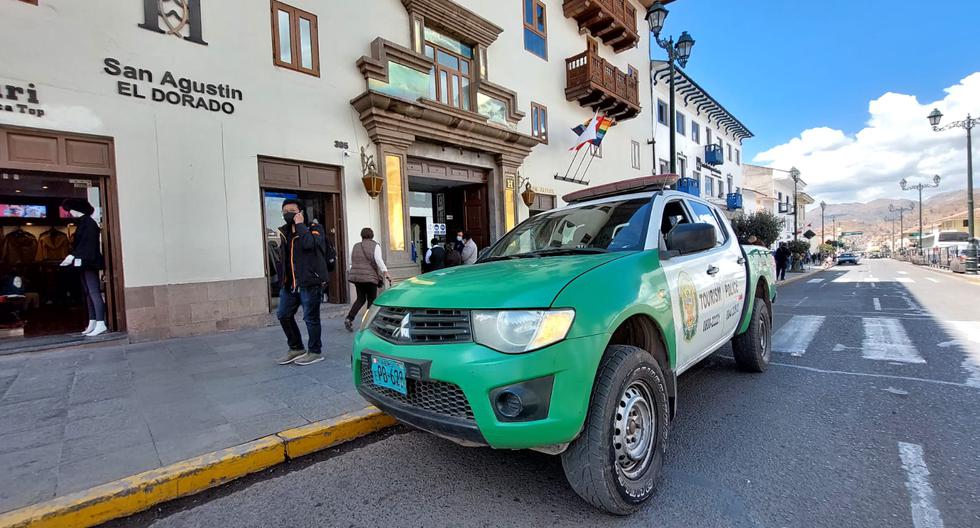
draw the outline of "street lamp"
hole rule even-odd
[[[965,120],[951,123],[943,127],[938,127],[943,115],[938,109],[934,109],[927,117],[930,124],[936,132],[947,130],[953,128],[964,128],[967,133],[967,212],[969,239],[967,251],[966,268],[966,274],[977,274],[978,260],[978,252],[974,214],[973,180],[972,145],[972,129],[980,120],[973,118],[968,114]]]
[[[659,38],[669,11],[658,1],[653,3],[647,11],[646,18],[650,29],[658,46],[666,51],[669,68],[669,101],[670,113],[669,120],[670,134],[669,138],[670,162],[670,173],[676,174],[676,126],[675,121],[676,117],[675,102],[675,77],[676,73],[675,62],[682,68],[685,68],[695,42],[688,32],[683,31],[675,44],[672,36],[663,39]],[[651,106],[653,103],[651,93]]]
[[[890,204],[888,210],[893,213],[898,211],[899,215],[900,224],[899,237],[901,248],[904,251],[904,212],[908,211],[909,212],[914,209],[914,204],[910,204],[908,208],[902,207],[895,207],[894,204]]]
[[[820,201],[821,213],[821,243],[826,243],[825,234],[825,210],[827,205],[825,201]]]
[[[901,190],[918,190],[919,206],[919,236],[918,251],[922,256],[922,240],[923,236],[922,213],[922,189],[929,188],[938,187],[940,182],[940,175],[934,175],[932,184],[924,183],[920,183],[912,185],[908,184],[907,180],[903,178],[900,182]]]
[[[794,183],[794,190],[793,203],[794,209],[793,214],[794,226],[793,235],[794,241],[798,240],[798,188],[798,183],[800,180],[800,171],[794,166],[789,171]]]

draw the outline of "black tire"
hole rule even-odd
[[[742,370],[752,372],[764,372],[768,367],[771,357],[772,322],[768,303],[762,298],[755,298],[748,330],[742,334],[735,336],[732,341],[734,359],[738,367]]]
[[[660,475],[666,450],[669,427],[668,393],[664,376],[656,360],[647,352],[637,347],[624,345],[609,345],[599,368],[585,425],[580,435],[561,456],[566,478],[578,495],[597,508],[616,515],[632,514],[653,494]],[[646,425],[635,426],[644,420],[644,405],[652,420],[647,419]],[[636,461],[635,453],[644,453],[641,461]],[[627,432],[620,426],[628,422]]]

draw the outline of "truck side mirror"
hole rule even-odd
[[[667,234],[665,242],[668,251],[684,255],[698,252],[714,248],[716,245],[716,233],[713,225],[706,223],[687,223],[677,225]]]

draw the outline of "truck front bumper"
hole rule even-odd
[[[610,336],[604,334],[568,339],[542,349],[522,354],[504,354],[475,343],[424,345],[397,345],[384,340],[369,331],[361,331],[355,338],[352,360],[354,384],[365,399],[402,422],[466,445],[483,445],[510,449],[539,448],[567,443],[577,437],[586,417],[596,370]],[[369,362],[371,356],[394,359],[406,363],[409,392],[406,396],[373,384]],[[525,411],[522,416],[507,418],[496,403],[504,389],[520,395]]]

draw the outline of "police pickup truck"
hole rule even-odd
[[[475,265],[448,268],[416,276],[383,293],[364,317],[354,341],[352,361],[355,386],[365,399],[402,422],[465,445],[512,449],[532,449],[560,456],[571,487],[593,506],[621,516],[633,512],[652,494],[664,461],[671,420],[678,408],[677,377],[730,341],[737,366],[749,372],[765,372],[771,357],[772,314],[775,286],[773,258],[766,248],[739,244],[726,217],[713,205],[695,196],[667,189],[677,176],[658,175],[586,189],[563,197],[569,205],[530,218],[503,236]]]

